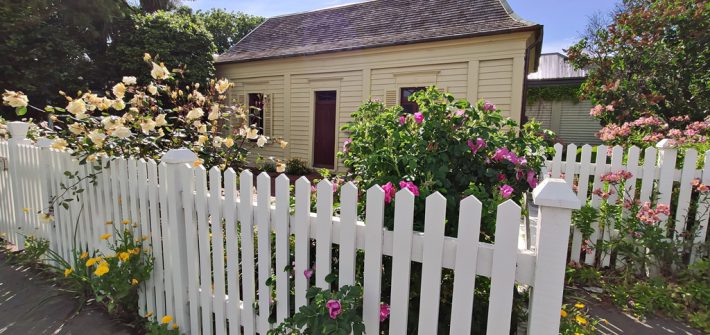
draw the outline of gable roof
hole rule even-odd
[[[216,63],[230,63],[315,54],[387,46],[524,31],[536,31],[541,33],[542,26],[522,19],[512,12],[505,0],[372,0],[348,5],[274,17],[268,19],[226,52],[218,57]]]

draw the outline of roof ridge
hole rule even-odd
[[[278,18],[291,16],[305,14],[322,11],[342,8],[365,3],[377,1],[378,0],[364,0],[360,1],[353,2],[340,4],[322,8],[316,9],[297,12],[276,15],[269,18]]]
[[[540,25],[537,23],[523,18],[515,12],[513,10],[507,0],[498,0],[505,10],[510,17],[514,20],[524,24],[531,25]]]

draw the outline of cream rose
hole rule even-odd
[[[215,89],[217,90],[219,94],[223,94],[231,85],[229,81],[227,79],[224,79],[217,81],[215,85]]]
[[[167,122],[165,118],[166,116],[166,114],[159,114],[155,119],[155,126],[157,127],[161,127],[167,125]]]
[[[136,85],[137,83],[137,78],[134,76],[125,76],[122,78],[122,82],[127,85]]]
[[[169,78],[170,74],[168,70],[164,65],[163,62],[159,65],[154,62],[152,62],[152,66],[151,75],[154,79],[164,79]]]
[[[87,109],[86,108],[86,103],[81,99],[75,99],[71,101],[67,104],[66,110],[71,113],[75,115],[85,113]]]
[[[101,130],[97,129],[95,129],[88,134],[88,137],[91,141],[96,147],[102,147],[106,138],[106,136]]]
[[[132,134],[132,133],[130,129],[122,125],[119,125],[113,130],[112,135],[119,138],[124,139],[129,138]]]
[[[125,96],[126,88],[126,87],[123,82],[119,82],[121,83],[118,83],[112,87],[112,91],[115,97],[121,99]]]
[[[229,137],[225,139],[224,138],[223,142],[225,146],[225,147],[230,148],[235,144],[234,140],[231,138]]]
[[[3,94],[3,103],[10,106],[16,108],[20,108],[28,106],[28,98],[21,92],[17,91],[10,91],[6,90]]]
[[[65,150],[68,145],[67,141],[61,138],[58,138],[53,141],[50,147],[51,148],[57,150]]]
[[[199,107],[191,110],[187,113],[186,118],[189,120],[197,119],[201,118],[204,114],[204,112],[201,107],[200,109]]]
[[[211,108],[211,112],[208,115],[208,120],[212,121],[216,120],[220,118],[220,109],[219,104],[213,104]]]
[[[158,89],[153,83],[149,83],[151,84],[147,87],[148,92],[152,95],[156,95],[158,93]]]
[[[154,130],[156,126],[156,122],[150,118],[143,121],[140,126],[141,126],[142,131],[144,134],[148,134],[150,131]]]
[[[262,136],[259,136],[256,142],[257,146],[262,147],[267,143],[267,138],[265,136],[261,135]]]

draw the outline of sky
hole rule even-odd
[[[618,0],[508,0],[509,4],[516,13],[524,19],[544,25],[543,52],[561,52],[579,39],[579,37],[584,30],[590,16],[596,13],[607,13],[613,9]],[[194,9],[206,10],[212,8],[221,8],[233,11],[240,11],[250,14],[268,17],[329,7],[356,2],[355,0],[205,0],[193,0],[183,2]]]

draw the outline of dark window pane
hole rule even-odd
[[[256,124],[259,131],[259,135],[263,133],[263,94],[259,93],[249,93],[249,124],[252,125]]]
[[[425,89],[424,87],[402,87],[400,94],[400,104],[402,107],[404,113],[412,114],[418,112],[418,107],[417,102],[409,101],[409,97],[414,93]]]

